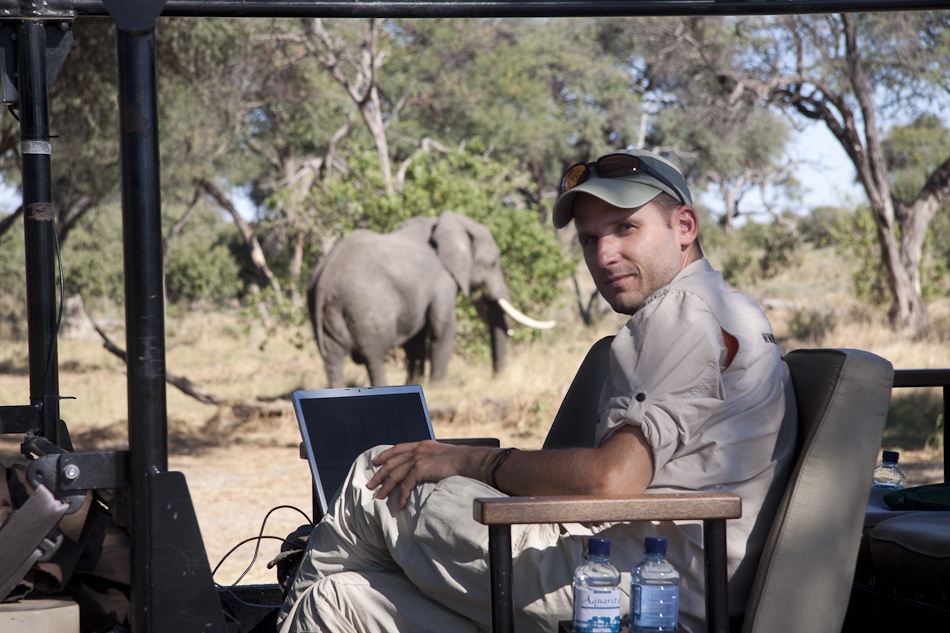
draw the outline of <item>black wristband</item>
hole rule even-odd
[[[503,462],[509,457],[512,452],[519,449],[513,448],[507,448],[502,450],[492,466],[489,477],[489,485],[497,489],[496,479],[495,478],[498,471]]]

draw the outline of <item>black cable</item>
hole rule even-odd
[[[252,541],[257,541],[256,545],[249,564],[236,580],[230,586],[217,585],[220,591],[229,591],[238,585],[243,578],[248,574],[256,561],[258,556],[261,542],[264,538],[279,540],[286,543],[286,537],[266,536],[263,533],[268,519],[274,512],[280,509],[288,509],[293,510],[301,514],[306,520],[308,524],[312,524],[310,517],[304,512],[295,506],[287,505],[280,505],[269,510],[262,521],[260,530],[257,536],[248,538],[241,541],[230,549],[220,560],[212,571],[212,579],[226,559],[240,547],[245,544]]]
[[[52,366],[53,352],[56,347],[56,342],[61,324],[62,317],[64,312],[65,294],[65,284],[62,259],[59,240],[55,224],[55,217],[52,220],[54,250],[55,250],[59,272],[59,283],[60,296],[59,307],[56,320],[51,333],[51,340],[49,345],[45,371],[45,382],[48,387],[52,374]]]

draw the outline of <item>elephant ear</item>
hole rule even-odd
[[[465,296],[469,296],[471,291],[471,280],[473,259],[474,255],[472,239],[467,225],[472,221],[452,211],[445,211],[440,216],[433,230],[432,239],[435,249],[441,260]]]

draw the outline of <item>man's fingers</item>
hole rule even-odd
[[[379,468],[373,476],[367,483],[368,488],[376,491],[375,497],[379,499],[385,498],[395,489],[401,485],[408,484],[410,489],[418,483],[414,477],[409,477],[415,468],[415,461],[411,459],[391,460]]]

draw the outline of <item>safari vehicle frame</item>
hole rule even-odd
[[[46,463],[54,477],[57,496],[95,489],[125,489],[128,493],[133,575],[131,625],[134,633],[178,632],[199,627],[208,633],[227,631],[184,475],[168,471],[162,245],[155,46],[155,24],[161,16],[220,17],[335,17],[346,18],[531,17],[731,15],[935,10],[950,7],[945,0],[606,0],[587,2],[572,0],[371,1],[347,0],[0,0],[0,41],[4,46],[0,92],[4,103],[17,103],[20,112],[30,388],[29,405],[0,407],[0,432],[26,435],[23,454]],[[81,16],[111,17],[116,26],[122,194],[129,447],[128,451],[74,452],[60,418],[56,331],[58,315],[55,240],[52,218],[51,157],[47,89],[70,49],[72,20]],[[948,371],[935,370],[898,370],[895,386],[943,386],[946,414]]]

